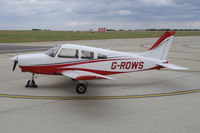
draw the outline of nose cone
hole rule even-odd
[[[10,62],[11,60],[12,62],[17,61],[18,56],[13,56],[15,57],[10,58]]]
[[[11,58],[10,60],[13,61],[13,60],[18,62],[18,65],[21,66],[31,66],[43,63],[44,62],[48,61],[48,56],[43,53],[35,53],[33,54],[22,54]]]

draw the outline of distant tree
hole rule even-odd
[[[117,31],[114,29],[107,29],[107,31]]]
[[[43,31],[40,29],[32,29],[32,31]]]

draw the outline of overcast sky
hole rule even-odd
[[[34,28],[48,29],[55,30],[87,30],[91,28],[104,27],[116,29],[134,29],[157,28],[200,28],[200,0],[0,0],[0,30],[18,30],[22,29],[27,30]]]

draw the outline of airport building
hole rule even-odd
[[[104,27],[100,27],[102,28],[98,28],[98,32],[107,32],[107,29]]]

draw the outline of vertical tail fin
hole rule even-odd
[[[162,60],[165,60],[167,55],[168,55],[169,49],[171,45],[173,38],[175,34],[175,31],[166,31],[156,42],[148,51],[144,52],[144,54],[142,55],[149,57]]]

